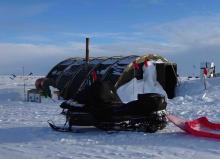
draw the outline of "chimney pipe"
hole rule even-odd
[[[87,36],[86,41],[86,55],[85,59],[87,64],[89,63],[89,38]]]

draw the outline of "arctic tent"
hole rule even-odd
[[[85,58],[70,58],[63,61],[59,63],[51,69],[45,78],[53,83],[53,87],[55,87],[60,91],[60,96],[65,99],[69,99],[74,98],[79,91],[83,90],[86,86],[91,84],[95,80],[109,81],[117,89],[129,81],[134,78],[142,78],[137,76],[141,73],[141,69],[137,70],[135,67],[143,66],[146,61],[150,60],[155,62],[157,74],[157,79],[167,93],[169,98],[173,98],[175,95],[175,88],[177,81],[177,65],[168,61],[168,60],[161,56],[153,54],[148,55],[140,56],[135,55],[125,56],[101,57],[94,58],[90,58],[88,62],[86,62]]]

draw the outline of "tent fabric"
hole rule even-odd
[[[53,80],[55,82],[55,86],[60,92],[61,97],[65,99],[70,99],[74,97],[78,91],[84,89],[86,85],[90,85],[95,80],[92,80],[92,75],[95,71],[96,75],[96,80],[107,81],[111,82],[111,84],[115,86],[116,89],[127,83],[136,77],[138,80],[143,78],[143,69],[133,69],[133,62],[137,63],[138,67],[141,68],[146,65],[146,61],[150,60],[156,62],[157,75],[159,74],[157,68],[157,64],[170,64],[169,61],[161,56],[151,54],[149,55],[139,56],[135,55],[125,56],[126,57],[121,56],[105,57],[91,58],[87,64],[84,58],[70,58],[63,61],[59,63],[50,70],[46,78]],[[168,88],[164,83],[168,83],[168,81],[160,80],[156,79],[159,81],[163,88]],[[172,88],[176,85],[176,80],[173,80],[172,86],[173,87],[168,89],[172,90],[176,87]],[[167,73],[175,74],[171,77],[176,78],[176,72],[175,73],[171,71]],[[157,76],[161,79],[164,79],[160,76]],[[138,81],[133,81],[136,82],[138,86]],[[167,67],[162,66],[163,69]],[[147,64],[148,66],[148,61]]]
[[[67,67],[76,62],[79,61],[83,60],[83,58],[69,58],[59,63],[52,68],[49,72],[46,77],[49,78],[51,78],[56,79]]]
[[[129,63],[129,64],[125,69],[122,75],[118,80],[116,84],[116,88],[118,88],[122,85],[126,83],[132,79],[134,75],[134,70],[133,63]],[[146,55],[138,57],[132,62],[135,62],[137,64],[143,65],[145,60],[147,59],[149,60],[156,61],[158,63],[168,63],[168,60],[164,58],[163,57],[158,55],[154,55],[150,54],[151,55]]]
[[[155,93],[161,94],[167,98],[167,94],[166,93],[160,84],[157,80],[156,73],[156,68],[154,62],[150,61],[149,60],[147,68],[144,64],[142,67],[143,68],[137,68],[143,70],[143,79],[138,80],[138,79],[134,77],[134,78],[125,84],[118,88],[117,92],[121,100],[125,103],[127,103],[134,100],[137,100],[138,96],[138,94]]]

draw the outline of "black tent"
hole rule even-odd
[[[175,95],[175,88],[177,81],[177,65],[168,61],[168,60],[163,57],[156,55],[149,54],[151,55],[138,56],[134,55],[126,56],[127,57],[120,56],[106,57],[90,58],[89,62],[86,62],[84,58],[70,58],[63,61],[59,63],[50,70],[46,78],[55,82],[55,86],[60,92],[60,96],[66,99],[74,98],[78,91],[82,90],[94,80],[93,77],[103,81],[108,81],[117,88],[134,78],[134,73],[133,62],[142,65],[145,59],[149,60],[160,61],[156,65],[157,75],[157,79],[167,93],[169,98],[173,98]]]

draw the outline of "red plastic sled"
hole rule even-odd
[[[167,117],[169,121],[170,121],[183,130],[193,135],[198,136],[211,138],[220,139],[220,123],[214,123],[209,121],[206,117],[202,117],[194,120],[187,121],[178,117],[177,117],[173,115],[168,115]]]

